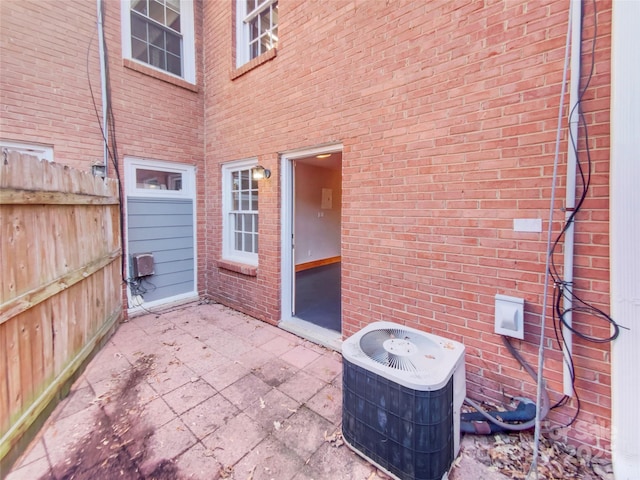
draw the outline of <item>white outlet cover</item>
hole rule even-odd
[[[498,294],[495,295],[495,333],[515,338],[524,339],[524,299]]]

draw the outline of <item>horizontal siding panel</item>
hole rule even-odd
[[[156,250],[154,254],[155,262],[158,263],[172,262],[174,261],[189,260],[194,261],[194,248],[181,248],[183,249],[160,250]]]
[[[137,215],[129,215],[137,228],[159,227],[169,225],[173,227],[193,227],[193,216],[190,214],[178,214],[156,215],[148,215],[141,214]]]
[[[145,240],[141,240],[133,242],[129,242],[129,254],[151,252],[157,252],[181,249],[185,247],[184,245],[177,245],[174,239],[158,239],[153,241]]]
[[[194,225],[193,204],[192,200],[166,198],[160,199],[152,198],[128,197],[128,238],[130,254],[141,253],[153,253],[155,265],[155,274],[144,278],[140,287],[146,291],[142,295],[146,302],[160,300],[177,295],[195,291],[195,258],[193,229]]]
[[[195,288],[193,280],[179,284],[174,284],[170,286],[162,287],[158,287],[154,290],[143,294],[143,298],[145,302],[150,302],[160,300],[178,295],[194,292]]]
[[[176,214],[183,215],[191,215],[193,212],[193,201],[189,199],[152,199],[136,197],[128,197],[127,202],[127,213],[129,216],[142,215],[159,215],[163,216]]]
[[[193,273],[192,269],[187,271],[180,271],[168,273],[165,273],[161,275],[154,275],[150,277],[147,277],[148,281],[154,284],[157,288],[179,284],[188,282],[193,280]]]
[[[141,228],[130,226],[129,231],[129,241],[147,240],[152,241],[156,239],[175,239],[180,246],[193,243],[193,232],[191,228],[169,226]]]
[[[189,272],[193,273],[193,259],[180,260],[176,261],[164,261],[164,259],[161,261],[156,259],[155,264],[155,275],[163,275],[178,272]]]

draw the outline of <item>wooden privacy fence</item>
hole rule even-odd
[[[0,159],[0,216],[1,222],[0,271],[0,466],[7,466],[26,433],[52,402],[59,398],[73,376],[116,325],[122,314],[122,295],[120,271],[120,218],[117,180],[104,180],[82,172],[14,152],[5,152]]]

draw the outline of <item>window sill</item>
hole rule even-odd
[[[255,266],[233,262],[223,260],[219,260],[217,263],[218,268],[242,274],[248,276],[257,277],[257,266]]]
[[[277,56],[277,48],[272,48],[272,49],[253,59],[240,67],[235,69],[231,72],[230,79],[233,80],[256,68],[265,63],[273,59]]]
[[[153,68],[127,58],[123,58],[123,65],[124,67],[157,79],[171,84],[188,90],[197,93],[199,90],[198,86],[187,81],[162,72]]]

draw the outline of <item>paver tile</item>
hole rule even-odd
[[[256,348],[239,356],[236,358],[237,362],[249,370],[253,370],[257,369],[261,367],[271,360],[275,358],[274,355],[262,350]]]
[[[259,327],[246,337],[245,340],[250,342],[253,345],[259,347],[279,336],[274,331],[272,326],[265,324],[259,324]]]
[[[283,426],[274,433],[275,437],[305,460],[309,459],[313,454],[325,440],[325,434],[331,434],[336,429],[332,424],[322,417],[303,406],[297,412],[284,422]]]
[[[140,326],[133,322],[129,321],[120,324],[118,328],[118,334],[112,336],[110,340],[122,353],[129,352],[134,352],[140,345],[140,344],[146,340],[156,341],[146,333]]]
[[[302,369],[320,357],[320,354],[311,349],[306,347],[307,346],[299,345],[298,346],[284,354],[279,357],[297,368]]]
[[[146,453],[141,465],[141,471],[147,474],[155,469],[159,463],[165,460],[172,460],[179,455],[195,444],[197,440],[181,419],[177,418],[155,430],[153,434],[148,441]]]
[[[342,411],[342,392],[340,388],[336,388],[333,384],[328,384],[323,388],[309,400],[307,402],[307,406],[312,410],[336,425],[341,421]]]
[[[309,374],[304,371],[300,370],[280,385],[278,387],[279,390],[302,403],[306,402],[310,398],[326,385],[326,383]]]
[[[227,357],[227,358],[235,360],[238,356],[253,350],[255,347],[249,343],[244,341],[233,334],[226,331],[221,331],[219,334],[206,340],[205,343],[215,350],[217,352]]]
[[[294,480],[312,479],[317,480],[349,479],[358,480],[390,480],[390,477],[379,471],[372,465],[367,463],[345,445],[337,448],[328,443],[321,445],[308,462],[294,478]]]
[[[97,405],[93,405],[87,408],[66,417],[58,419],[51,423],[44,431],[43,440],[49,460],[52,466],[65,463],[69,456],[69,452],[73,451],[75,446],[83,444],[83,438],[90,434],[94,430],[96,418],[100,417],[100,409]]]
[[[57,416],[60,419],[74,414],[89,407],[95,400],[95,394],[89,383],[84,378],[80,378],[76,384],[74,385],[72,394],[67,397],[64,402],[59,405],[60,410]]]
[[[48,464],[48,460],[46,456],[46,452],[44,444],[41,438],[36,438],[18,460],[16,461],[15,466],[16,468],[20,468],[25,466],[31,463],[44,459]]]
[[[191,343],[178,349],[173,352],[173,355],[184,364],[188,365],[191,370],[198,374],[203,374],[211,370],[215,365],[219,354],[203,342],[191,337]]]
[[[217,390],[220,391],[239,380],[250,372],[250,370],[238,362],[231,360],[221,356],[216,358],[215,364],[210,371],[201,374],[201,377]]]
[[[301,404],[278,390],[273,389],[255,401],[244,411],[265,429],[270,432],[280,428],[287,418],[291,417],[301,405]]]
[[[50,466],[48,461],[46,458],[42,458],[20,467],[14,468],[4,480],[21,480],[45,478],[50,478]]]
[[[267,436],[267,432],[256,422],[251,419],[248,415],[241,413],[201,441],[214,455],[223,468],[225,467],[232,466]]]
[[[250,478],[253,480],[270,480],[274,479],[283,480],[290,480],[304,464],[304,460],[300,458],[297,454],[272,437],[269,437],[252,449],[243,459],[234,466],[234,478],[243,480]]]
[[[189,382],[164,395],[163,398],[167,403],[176,413],[181,414],[217,394],[216,390],[203,380],[199,380]]]
[[[260,346],[261,349],[278,356],[282,355],[288,352],[296,347],[301,342],[297,341],[293,341],[292,339],[283,337],[275,333],[275,337]]]
[[[177,359],[172,359],[168,361],[156,364],[147,377],[147,382],[158,394],[163,395],[191,381],[195,374],[194,372]]]
[[[91,383],[118,377],[124,372],[128,370],[131,366],[130,362],[112,342],[108,342],[103,348],[94,358],[85,369],[83,376]]]
[[[176,328],[174,324],[169,319],[169,315],[160,315],[148,314],[135,317],[129,320],[131,322],[143,330],[149,335],[157,335]]]
[[[197,443],[190,448],[176,459],[175,464],[180,475],[191,480],[210,480],[218,478],[218,474],[220,470],[221,466],[215,458],[212,452],[207,449],[200,443]]]
[[[176,413],[169,406],[162,397],[159,397],[146,404],[142,412],[143,417],[146,423],[153,428],[160,428],[177,417]]]
[[[289,363],[277,358],[273,358],[269,361],[260,367],[253,369],[254,375],[272,387],[277,387],[293,376],[298,370]]]
[[[341,355],[336,352],[327,352],[304,368],[305,372],[328,383],[330,383],[336,379],[342,372],[342,368]]]
[[[221,391],[220,393],[237,407],[241,410],[245,409],[261,396],[263,396],[273,388],[252,374],[247,374],[238,381]]]
[[[184,413],[181,417],[185,423],[196,436],[199,440],[214,432],[218,428],[226,423],[240,412],[237,408],[220,394],[217,394],[212,397],[197,405]]]

